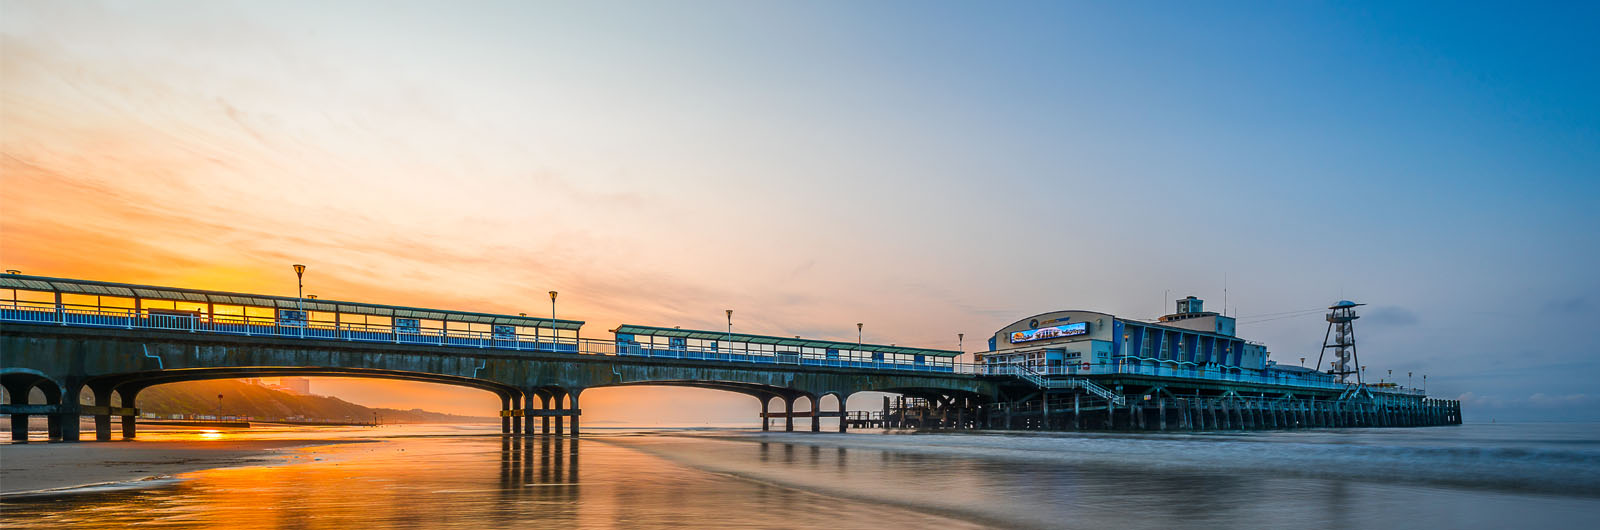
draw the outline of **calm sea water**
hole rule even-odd
[[[835,528],[1590,528],[1600,519],[1600,424],[1480,424],[1453,427],[1174,435],[1046,434],[765,433],[739,430],[592,430],[579,440],[533,437],[507,440],[491,433],[495,426],[444,426],[343,429],[292,428],[204,433],[209,438],[358,438],[378,441],[293,450],[278,464],[193,472],[178,482],[157,488],[94,492],[10,501],[0,505],[0,518],[8,527],[105,528],[131,526],[261,528],[476,528],[522,526],[590,528],[818,527]],[[142,439],[195,439],[199,432],[151,432]]]

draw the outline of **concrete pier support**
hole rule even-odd
[[[110,413],[112,389],[108,387],[91,387],[91,391],[94,397],[94,402],[98,410],[94,416],[96,441],[111,441],[111,417]]]
[[[565,393],[560,391],[552,391],[552,400],[554,404],[554,409],[558,415],[553,418],[554,424],[554,435],[562,437],[565,433],[565,417],[559,414],[565,411]]]
[[[770,423],[769,412],[771,396],[760,396],[761,404],[761,431],[770,431]]]
[[[121,398],[121,407],[125,409],[124,414],[120,415],[120,420],[121,432],[123,439],[128,440],[134,439],[137,434],[137,418],[136,414],[137,410],[136,401],[139,390],[135,389],[124,388],[117,391]]]
[[[785,411],[785,432],[793,432],[794,428],[793,414],[794,410],[794,403],[795,397],[784,397]]]
[[[24,442],[28,440],[28,431],[30,415],[26,414],[11,414],[10,419],[11,440]],[[11,396],[11,405],[29,405],[29,395],[33,385],[29,384],[5,385],[6,392]]]
[[[526,400],[526,394],[511,395],[510,401],[511,405],[511,409],[514,415],[510,417],[510,434],[518,436],[522,435],[526,416],[525,404]]]
[[[581,409],[579,405],[579,400],[581,389],[572,391],[568,394],[570,400],[571,422],[570,436],[574,437],[578,437],[580,433],[580,427]]]
[[[838,404],[839,419],[838,432],[843,433],[847,432],[847,425],[848,421],[847,414],[847,410],[846,406],[847,402],[846,396],[842,395],[836,395],[836,400]]]
[[[501,419],[501,431],[503,435],[510,434],[511,432],[511,417],[502,414]],[[501,411],[512,411],[510,395],[500,394],[501,402]]]
[[[551,400],[552,396],[546,391],[540,391],[536,394],[540,401],[541,410],[548,411],[551,409]],[[552,417],[544,415],[541,419],[541,426],[540,435],[550,435],[552,431],[551,426]]]
[[[810,403],[811,432],[820,432],[820,398],[816,396],[809,396],[808,399]]]

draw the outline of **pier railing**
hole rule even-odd
[[[384,324],[285,321],[277,318],[256,316],[166,312],[134,309],[110,310],[101,307],[39,302],[7,302],[0,305],[0,321],[102,328],[147,329],[209,334],[438,346],[510,352],[551,353],[758,364],[960,374],[981,374],[981,366],[940,360],[923,361],[830,356],[817,354],[751,349],[737,345],[720,349],[700,347],[642,348],[633,345],[620,346],[616,340],[555,337],[545,334],[531,334],[424,327],[400,327]]]

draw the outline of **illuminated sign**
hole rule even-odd
[[[516,328],[514,326],[506,325],[493,325],[492,330],[493,338],[496,340],[513,341],[517,340]]]
[[[1087,321],[1057,326],[1013,332],[1010,336],[1010,343],[1018,343],[1088,334]]]

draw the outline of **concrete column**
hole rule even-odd
[[[811,415],[811,432],[820,432],[820,397],[813,395],[808,398],[811,405],[810,417]]]
[[[793,413],[794,397],[784,397],[785,411],[785,432],[793,432],[794,428]]]
[[[1073,395],[1073,411],[1072,426],[1075,431],[1081,428],[1080,416],[1081,414],[1081,393],[1075,391]]]
[[[581,390],[570,392],[569,396],[572,414],[571,419],[571,437],[579,437],[580,425],[581,409],[579,405],[579,397]]]
[[[525,408],[526,394],[521,393],[511,396],[510,402],[512,406],[513,414],[521,413],[525,414]],[[522,435],[525,421],[525,416],[513,416],[510,418],[511,430],[510,434],[515,435]]]
[[[540,401],[541,406],[541,410],[548,411],[551,407],[551,396],[548,392],[540,391],[537,395]],[[541,426],[540,435],[551,435],[551,417],[547,415],[541,417]]]
[[[120,420],[123,439],[133,439],[136,437],[137,425],[137,417],[134,415],[123,415]],[[122,389],[117,391],[121,396],[122,407],[131,409],[136,407],[136,398],[139,390]]]
[[[761,427],[762,431],[770,431],[770,419],[768,416],[771,396],[766,396],[758,396],[761,400]]]
[[[59,418],[60,439],[64,442],[79,442],[81,429],[79,424],[80,414],[80,408],[79,395],[83,386],[76,384],[68,384],[61,391],[59,402],[65,409],[65,413],[54,416]]]
[[[1048,390],[1041,390],[1041,408],[1042,412],[1041,417],[1041,430],[1051,430],[1051,419]]]
[[[564,392],[558,390],[552,393],[552,400],[554,404],[554,409],[557,414],[564,412]],[[565,416],[558,415],[554,417],[555,436],[563,436],[565,432]]]
[[[838,403],[839,421],[838,432],[843,433],[847,432],[847,407],[847,397],[841,394],[835,396]]]
[[[509,396],[505,395],[500,395],[502,405],[500,410],[502,411],[501,422],[502,435],[511,433],[510,417],[503,415],[504,411],[508,411],[512,409]]]
[[[103,386],[101,387],[91,387],[96,407],[101,407],[104,412],[94,416],[96,435],[96,441],[111,441],[111,419],[108,409],[111,404],[112,388]]]
[[[28,438],[29,414],[12,414],[10,418],[11,432],[11,439],[15,441],[26,442]],[[11,396],[11,404],[18,405],[29,405],[29,397],[33,384],[29,383],[21,384],[5,385],[5,389]]]

